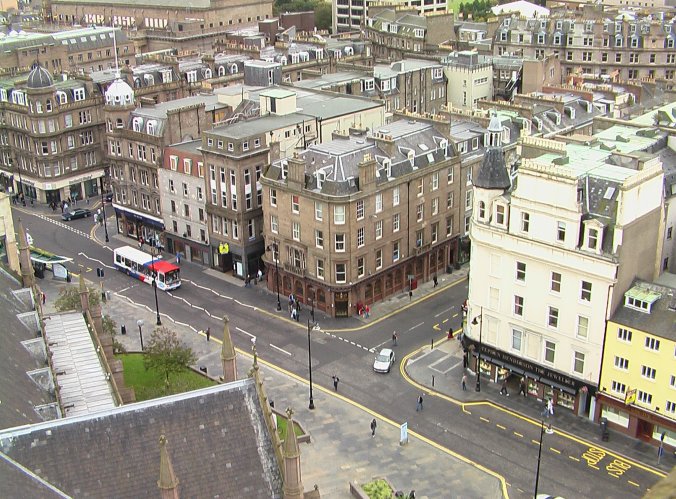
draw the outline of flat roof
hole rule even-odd
[[[296,93],[291,91],[279,88],[271,88],[271,89],[260,92],[260,95],[268,97],[277,98],[281,98],[292,97]]]
[[[45,322],[45,337],[50,351],[64,412],[67,417],[84,415],[115,408],[115,399],[91,337],[88,327],[81,313],[66,313],[47,316]]]

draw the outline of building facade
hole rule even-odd
[[[474,180],[474,205],[470,234],[472,242],[468,326],[465,343],[476,358],[476,368],[491,381],[500,381],[513,375],[526,378],[528,394],[539,399],[548,399],[581,415],[594,416],[594,393],[598,389],[605,323],[621,301],[621,291],[637,277],[651,279],[655,274],[663,203],[661,193],[663,178],[661,162],[656,154],[642,154],[658,146],[665,137],[633,127],[614,126],[596,134],[598,142],[588,145],[558,142],[534,137],[525,137],[520,140],[521,163],[513,177],[507,175],[499,148],[489,149]]]
[[[625,293],[623,302],[607,323],[606,335],[596,417],[606,418],[612,428],[631,436],[659,446],[664,435],[665,452],[672,452],[676,447],[676,373],[674,358],[676,350],[676,338],[674,327],[676,316],[675,288],[643,282],[637,282]]]
[[[18,194],[42,203],[59,203],[69,198],[81,200],[98,194],[101,180],[104,175],[101,146],[104,133],[103,98],[90,81],[63,76],[55,81],[49,72],[38,64],[28,75],[0,79],[0,148],[2,155],[0,169],[2,182],[8,192]]]
[[[453,266],[458,255],[458,215],[445,204],[459,189],[460,159],[449,144],[448,123],[403,119],[375,129],[369,134],[359,130],[351,133],[334,133],[332,141],[312,146],[293,157],[273,163],[262,178],[265,220],[266,262],[269,289],[287,295],[291,293],[308,306],[313,306],[334,317],[345,317],[358,312],[362,307],[407,289],[414,293],[418,282],[429,280]]]
[[[447,83],[447,104],[455,108],[462,109],[475,109],[479,100],[493,100],[493,66],[491,58],[469,51],[465,51],[450,54],[442,59]]]

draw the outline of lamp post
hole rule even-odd
[[[308,318],[307,327],[308,349],[309,380],[309,404],[308,408],[313,411],[315,408],[313,396],[312,368],[311,357],[311,338],[310,334],[311,332],[311,328],[316,324]]]
[[[143,338],[142,332],[142,328],[144,324],[144,320],[140,319],[136,321],[139,329],[140,342],[141,346],[141,351],[144,351]]]
[[[155,268],[155,251],[158,251],[158,248],[153,249],[150,250],[153,252],[152,267],[153,277],[152,284],[154,291],[156,307],[156,325],[159,326],[161,325],[161,321],[159,309],[157,290],[157,276],[158,274]]]
[[[476,317],[472,320],[472,325],[476,326],[478,323],[480,332],[478,353],[477,362],[477,370],[476,368],[477,375],[475,391],[480,393],[481,389],[481,358],[482,336],[483,314],[483,306],[481,308],[480,316]]]
[[[310,299],[311,303],[311,319],[314,323],[315,320],[314,305],[314,297],[307,297]]]
[[[268,244],[267,250],[272,252],[274,261],[275,261],[276,277],[277,304],[277,312],[282,310],[280,298],[279,283],[278,255],[278,245],[276,241],[269,245]]]
[[[535,483],[534,493],[533,497],[536,498],[538,494],[539,476],[540,471],[541,455],[543,436],[545,430],[544,419],[541,422],[541,427],[539,443],[538,458],[537,463]]]
[[[104,188],[104,181],[102,176],[101,178],[101,196],[102,214],[104,225],[105,237],[105,241],[109,243],[109,237],[107,228],[107,224],[105,210]]]

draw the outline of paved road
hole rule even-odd
[[[395,349],[399,357],[443,339],[447,328],[459,328],[458,306],[467,294],[466,280],[449,287],[442,281],[440,290],[409,304],[407,295],[391,301],[403,312],[380,319],[375,306],[371,325],[350,318],[341,322],[316,314],[321,330],[311,332],[313,381],[325,387],[331,387],[331,376],[337,374],[341,380],[341,394],[393,421],[409,422],[409,429],[506,477],[511,497],[528,497],[532,494],[537,455],[538,428],[522,420],[518,414],[503,411],[484,405],[469,407],[444,398],[425,395],[424,411],[416,412],[416,399],[424,388],[411,382],[402,370],[397,369],[386,375],[375,375],[371,368],[374,352],[382,346],[389,346],[393,329],[399,333],[399,344]],[[220,337],[220,319],[224,313],[230,317],[234,342],[239,349],[249,350],[251,337],[256,337],[260,356],[288,371],[304,377],[308,376],[308,336],[306,324],[291,321],[284,312],[276,312],[276,298],[261,287],[244,288],[225,282],[213,272],[187,263],[182,268],[183,287],[171,293],[158,293],[160,311],[196,330],[210,327],[214,337]],[[547,460],[541,471],[540,491],[551,492],[567,497],[639,497],[657,479],[656,475],[632,467],[630,480],[607,473],[598,450],[580,451],[579,444],[561,434],[546,438],[545,456]],[[111,252],[89,237],[92,221],[82,220],[68,222],[68,230],[62,230],[62,222],[50,216],[22,215],[38,247],[74,258],[74,264],[92,281],[99,282],[95,272],[96,267],[106,267],[105,288],[154,310],[155,304],[151,288],[113,270],[110,265]],[[114,220],[111,216],[108,227],[111,232],[110,247],[124,244],[115,234]],[[622,463],[615,463],[621,476],[630,470],[621,470]],[[347,325],[352,330],[338,330],[337,325]],[[301,320],[306,320],[309,314],[305,309]]]

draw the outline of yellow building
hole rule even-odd
[[[664,434],[665,452],[673,451],[676,445],[676,290],[670,287],[644,282],[637,282],[624,294],[624,302],[607,323],[596,412],[596,418],[606,417],[610,427],[636,438],[658,445]]]

